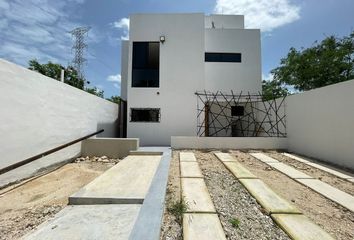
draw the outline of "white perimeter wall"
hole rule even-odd
[[[317,89],[288,97],[286,102],[287,122],[288,150],[294,152],[353,169],[354,169],[354,80],[349,81]]]
[[[134,138],[139,137],[141,146],[148,145],[170,145],[170,137],[174,135],[190,136],[196,134],[197,119],[196,116],[196,105],[197,99],[194,93],[200,89],[204,89],[204,14],[137,14],[130,17],[129,59],[128,82],[128,114],[127,131],[128,137]],[[131,88],[131,82],[132,60],[132,41],[158,41],[161,35],[166,36],[166,41],[160,45],[160,88]],[[158,123],[130,122],[130,108],[161,108],[161,121]]]
[[[2,168],[68,142],[84,136],[103,128],[106,131],[100,135],[103,137],[114,137],[116,132],[115,123],[118,117],[118,105],[37,73],[1,59],[0,60],[0,168]],[[20,167],[17,172],[20,175],[25,175],[38,169],[70,158],[80,154],[80,144],[76,144],[71,147],[67,148],[24,167]],[[0,184],[13,178],[16,173],[11,173],[12,176],[4,174],[0,176]]]
[[[244,92],[256,93],[261,92],[261,53],[260,30],[256,29],[205,29],[205,52],[236,53],[242,53],[242,60],[240,63],[216,62],[205,62],[205,89],[214,92],[219,91],[228,92],[232,89],[234,93]]]

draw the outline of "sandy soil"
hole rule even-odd
[[[241,163],[254,174],[264,181],[268,186],[274,190],[285,199],[291,202],[303,212],[308,217],[337,239],[354,239],[354,214],[348,210],[329,200],[319,194],[284,175],[246,153],[239,151],[229,151]]]
[[[352,195],[354,195],[354,185],[353,183],[326,172],[300,162],[283,155],[275,151],[267,151],[266,154],[295,168],[309,175],[329,184],[339,189]]]
[[[163,223],[161,229],[160,240],[183,240],[182,231],[182,221],[169,212],[168,209],[173,204],[180,201],[181,195],[180,176],[179,159],[179,155],[177,151],[173,151],[170,166],[168,183],[166,192],[165,207],[164,212]]]
[[[25,234],[46,220],[52,217],[63,208],[67,205],[69,196],[101,174],[106,170],[114,165],[113,161],[109,163],[85,161],[67,164],[60,168],[48,174],[35,179],[24,184],[10,191],[11,187],[1,190],[0,195],[0,239],[17,239]]]

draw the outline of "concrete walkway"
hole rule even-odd
[[[226,240],[226,238],[221,224],[212,201],[209,194],[203,178],[200,177],[201,171],[194,155],[192,152],[180,152],[181,177],[182,195],[188,206],[187,212],[183,214],[183,240]],[[182,169],[184,168],[190,166],[192,166],[193,170]]]
[[[354,183],[354,174],[349,173],[345,172],[342,170],[338,170],[331,166],[326,165],[322,163],[321,164],[319,163],[314,162],[312,159],[307,158],[298,156],[298,155],[286,153],[282,153],[283,155],[288,157],[294,160],[301,162],[305,164],[316,168],[331,174],[340,178]]]
[[[294,206],[279,196],[261,180],[251,173],[244,167],[233,157],[229,154],[225,153],[215,153],[216,157],[221,161],[249,192],[265,210],[269,213],[272,218],[292,239],[299,240],[328,240],[333,239],[331,236],[305,216]],[[277,162],[276,160],[266,157],[261,160],[270,164]],[[227,165],[233,164],[232,169]]]
[[[344,207],[353,212],[354,212],[354,198],[353,196],[334,187],[302,172],[292,167],[280,162],[265,162],[265,159],[269,160],[270,157],[262,153],[251,153],[252,156],[259,160],[264,162],[270,166],[276,169],[280,172],[286,175],[292,179],[300,183],[305,186],[310,188],[316,192],[338,204]],[[274,161],[278,160],[273,159]]]
[[[54,219],[44,223],[35,231],[25,236],[24,239],[52,239],[56,240],[69,239],[140,239],[155,240],[159,239],[163,213],[166,187],[167,183],[171,152],[170,148],[153,148],[147,149],[138,149],[143,152],[135,152],[107,171],[70,197],[70,203],[75,205],[68,206],[56,215]]]

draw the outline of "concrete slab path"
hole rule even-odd
[[[344,173],[344,171],[334,169],[334,167],[328,166],[323,164],[312,162],[314,161],[308,158],[298,156],[298,155],[286,153],[282,153],[283,155],[298,161],[303,163],[321,170],[336,176],[340,178],[345,179],[349,181],[354,182],[354,174],[346,173]]]
[[[289,203],[278,195],[265,184],[262,180],[258,179],[238,179],[241,183],[260,204],[267,212],[272,214],[277,213],[288,213],[286,214],[302,213],[298,209]]]
[[[184,161],[180,162],[181,177],[184,178],[203,178],[203,175],[201,171],[197,162],[182,162]]]
[[[149,189],[152,179],[161,160],[161,156],[155,155],[141,156],[132,155],[134,156],[129,156],[84,187],[69,198],[69,204],[74,204],[78,205],[87,204],[126,204],[124,203],[137,204],[142,203]]]
[[[215,155],[220,161],[225,162],[234,162],[237,160],[234,158],[229,154],[227,153],[217,152],[213,154],[215,154]]]
[[[246,178],[257,178],[256,176],[252,174],[249,170],[245,168],[233,157],[230,154],[226,153],[215,153],[215,155],[224,165],[237,179]]]
[[[248,153],[252,156],[265,163],[278,163],[279,161],[266,155],[262,153]]]
[[[216,211],[205,184],[204,179],[200,178],[183,178],[181,179],[182,191],[182,195],[185,199],[186,202],[188,206],[188,208],[187,212],[202,213],[200,212],[209,213],[215,213]]]
[[[22,239],[31,240],[61,240],[65,239],[76,240],[90,240],[105,239],[109,240],[122,239],[128,239],[139,212],[141,205],[129,204],[122,204],[120,205],[90,205],[68,206],[57,214],[54,219],[39,226],[39,229],[23,237]]]
[[[180,152],[180,161],[190,161],[195,162],[197,161],[193,153],[194,152]]]
[[[334,240],[334,238],[327,233],[305,216],[301,214],[272,214],[271,216],[278,225],[294,240]]]
[[[186,240],[226,240],[225,235],[217,214],[206,214],[195,213],[191,214],[183,214],[183,239]]]
[[[292,179],[300,183],[305,186],[310,188],[323,196],[344,207],[348,209],[354,213],[354,198],[353,196],[323,182],[310,176],[312,178],[306,178],[303,176],[309,176],[305,174],[303,175],[299,174],[299,172],[302,173],[294,168],[283,163],[266,162],[266,164],[275,168],[280,172],[288,176]],[[252,154],[251,155],[258,159],[262,161],[260,158],[264,159],[264,154],[260,153],[256,155]],[[268,159],[272,157],[267,156]]]
[[[350,210],[354,213],[354,198],[353,196],[334,187],[317,179],[296,179],[297,181],[329,199]]]

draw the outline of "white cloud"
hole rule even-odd
[[[71,35],[67,32],[76,27],[81,26],[81,24],[72,20],[72,16],[79,4],[83,4],[84,0],[63,0],[59,1],[37,0],[16,0],[6,1],[0,0],[0,26],[1,34],[0,57],[4,58],[22,65],[27,65],[28,60],[35,58],[42,62],[52,60],[66,65],[72,57],[71,49],[72,43]]]
[[[281,26],[294,22],[300,18],[300,7],[293,4],[288,0],[216,0],[216,4],[214,12],[218,14],[236,14],[245,15],[245,24],[247,28],[260,28],[264,32],[270,31]]]
[[[107,81],[119,83],[121,82],[121,74],[117,74],[115,75],[111,75],[107,77]]]
[[[262,73],[262,80],[269,81],[273,81],[274,77],[274,74],[270,73],[267,74],[269,75],[266,75]]]
[[[121,38],[121,40],[128,40],[129,38],[129,31],[130,23],[129,18],[121,18],[121,19],[117,21],[112,23],[112,26],[116,28],[121,29],[122,33]]]
[[[116,89],[120,89],[120,85],[118,83],[114,83],[113,85]]]

